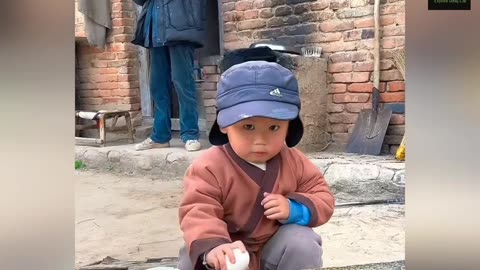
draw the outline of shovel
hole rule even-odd
[[[380,66],[380,62],[379,15],[379,4],[380,0],[375,0],[374,7],[375,31],[374,64],[374,70],[372,96],[372,109],[365,109],[360,112],[357,122],[354,127],[353,131],[346,148],[346,152],[370,155],[379,155],[381,151],[382,146],[392,113],[392,109],[382,108],[379,107],[379,102],[380,96],[379,92]]]

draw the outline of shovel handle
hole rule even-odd
[[[378,112],[380,96],[378,88],[374,87],[373,86],[372,93],[372,109],[374,112]]]

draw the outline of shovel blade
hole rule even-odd
[[[362,110],[359,115],[357,122],[347,145],[346,152],[351,153],[355,153],[367,155],[380,155],[381,150],[384,139],[391,117],[392,113],[391,109],[382,108],[375,113],[373,110]]]

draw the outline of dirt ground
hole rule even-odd
[[[181,181],[164,181],[141,178],[96,173],[88,171],[77,171],[75,179],[76,207],[76,268],[102,259],[108,256],[123,260],[141,260],[151,258],[178,256],[178,249],[184,244],[178,224],[177,206],[181,197]],[[404,260],[405,224],[403,205],[377,205],[337,209],[331,220],[325,225],[314,229],[323,237],[324,251],[324,266],[328,267]]]

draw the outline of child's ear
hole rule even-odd
[[[225,128],[220,128],[220,130],[223,134],[227,134],[227,132]]]

